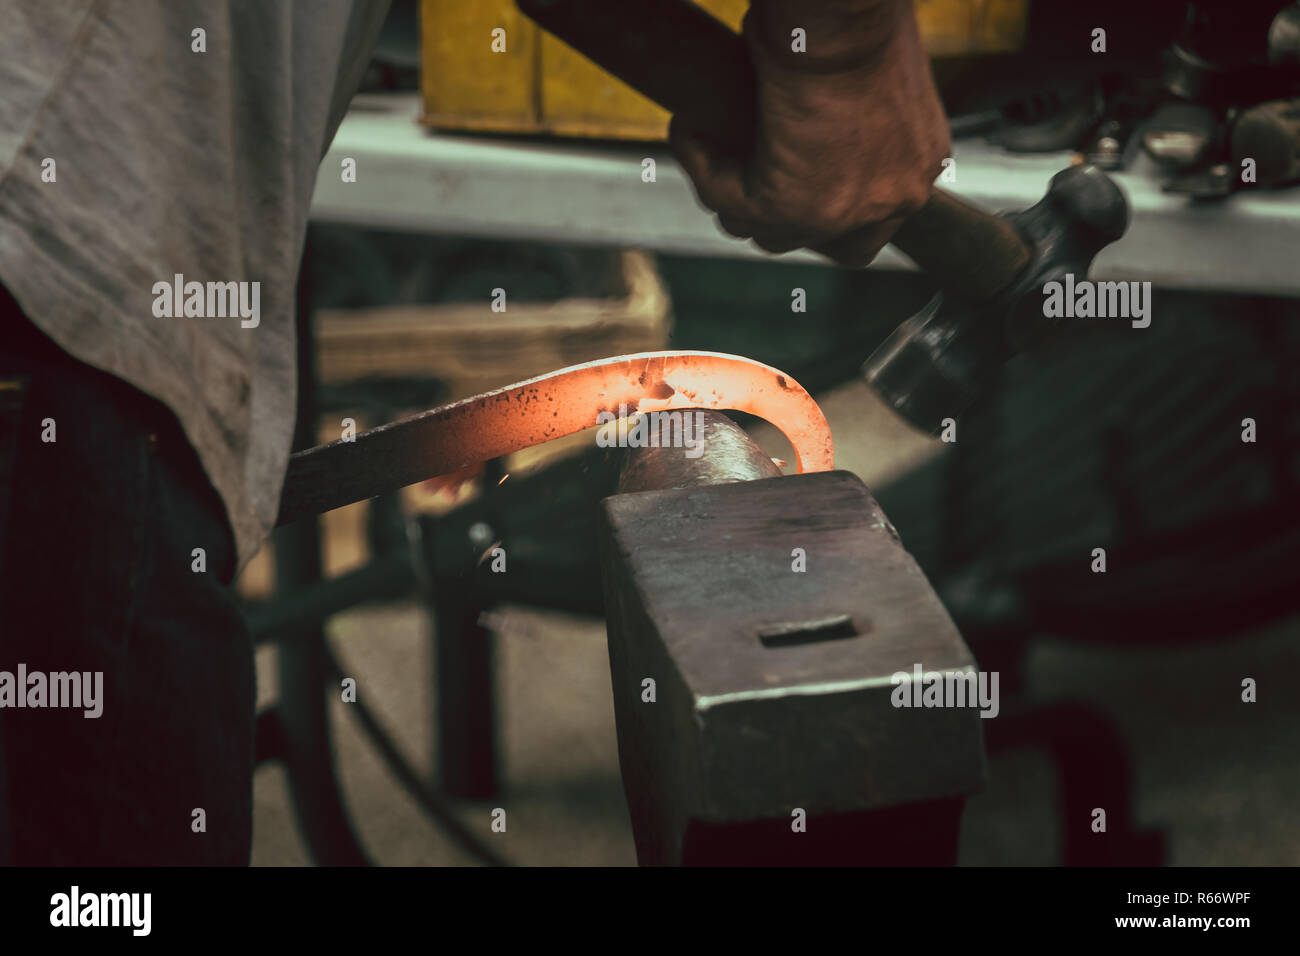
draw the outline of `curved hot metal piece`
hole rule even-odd
[[[615,417],[692,408],[737,410],[764,418],[780,429],[792,444],[800,473],[833,469],[833,444],[827,421],[813,398],[792,378],[773,367],[740,356],[699,351],[661,351],[618,356],[573,366],[433,409],[356,435],[292,455],[282,494],[278,525],[319,513],[596,426],[603,412]]]

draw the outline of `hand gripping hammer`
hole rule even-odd
[[[921,311],[900,325],[868,359],[863,373],[879,394],[907,420],[924,431],[937,432],[944,417],[956,416],[977,398],[1004,360],[1050,335],[1061,322],[1042,316],[1041,287],[1070,273],[1082,279],[1097,252],[1123,235],[1128,223],[1128,205],[1119,187],[1096,166],[1077,164],[1055,175],[1044,198],[1027,210],[992,216],[940,189],[900,227],[891,242],[941,283],[942,290]],[[689,0],[517,0],[520,9],[551,33],[664,108],[713,133],[718,144],[743,155],[754,139],[755,79],[743,39]]]

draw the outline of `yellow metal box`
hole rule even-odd
[[[668,114],[539,28],[516,8],[513,0],[421,0],[423,123],[441,129],[655,140],[666,135]],[[925,45],[932,57],[1013,52],[1021,48],[1030,0],[914,0]],[[701,0],[700,5],[737,30],[748,0]]]

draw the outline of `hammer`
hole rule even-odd
[[[1047,195],[1027,211],[994,216],[940,189],[896,231],[891,243],[939,281],[943,292],[902,325],[869,357],[863,373],[879,394],[907,420],[924,431],[938,432],[943,418],[957,415],[979,396],[1004,360],[1056,332],[1062,323],[1043,317],[1038,289],[1070,272],[1083,279],[1097,251],[1124,235],[1129,211],[1121,190],[1098,167],[1073,166],[1053,177]],[[752,146],[755,127],[755,77],[742,37],[689,0],[639,0],[634,4],[600,0],[517,0],[519,8],[539,25],[665,109],[710,132],[718,145],[742,156]],[[835,243],[853,244],[854,232]]]

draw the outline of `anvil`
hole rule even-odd
[[[975,662],[929,583],[862,482],[843,470],[773,478],[771,464],[725,417],[710,412],[705,456],[693,462],[675,448],[630,451],[623,488],[666,482],[677,487],[619,494],[602,501],[600,540],[613,690],[623,779],[641,864],[914,864],[953,863],[963,797],[982,786],[985,768],[980,712],[972,707],[901,708],[895,705],[896,675],[914,671],[972,672]]]

